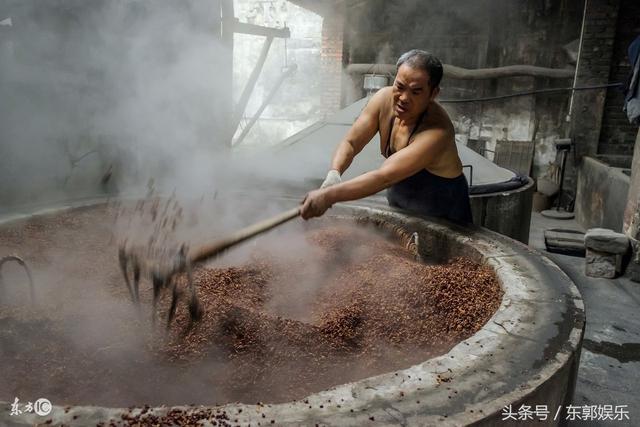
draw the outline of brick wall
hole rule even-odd
[[[626,114],[622,111],[624,100],[624,94],[619,89],[608,89],[606,96],[598,152],[602,154],[629,155],[633,153],[634,142],[636,138],[637,128],[629,123]],[[640,3],[636,0],[621,0],[615,39],[612,43],[613,47],[613,53],[610,70],[610,82],[625,82],[632,70],[627,57],[627,50],[629,45],[640,33]]]
[[[581,50],[578,66],[576,86],[584,86],[605,84],[609,82],[611,60],[620,0],[589,0],[587,4]],[[605,99],[607,90],[598,90],[580,91],[575,93],[571,121],[571,133],[575,143],[577,152],[580,156],[585,155],[595,155],[598,149]]]
[[[321,78],[323,91],[321,97],[321,107],[323,116],[327,116],[341,108],[341,90],[343,59],[344,14],[338,12],[324,16],[322,28],[321,61],[321,67],[322,71]]]

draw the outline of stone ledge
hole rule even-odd
[[[605,252],[601,252],[593,249],[587,248],[586,250],[585,265],[585,274],[590,277],[603,278],[615,278],[617,270],[617,255]]]
[[[629,248],[629,238],[624,234],[615,232],[612,230],[601,228],[592,228],[587,231],[585,235],[585,246],[589,249],[610,254],[623,254],[627,252]]]

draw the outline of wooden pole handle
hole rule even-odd
[[[300,207],[296,207],[280,214],[249,226],[237,231],[226,237],[211,244],[202,246],[190,252],[188,257],[189,261],[192,265],[196,263],[202,262],[213,257],[235,245],[284,223],[300,215]]]

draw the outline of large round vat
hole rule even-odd
[[[581,297],[574,284],[558,267],[543,256],[520,243],[491,231],[477,227],[465,228],[445,222],[410,216],[372,201],[335,206],[330,212],[334,216],[352,218],[381,226],[390,226],[412,236],[418,252],[424,260],[442,261],[461,256],[492,268],[504,293],[499,309],[478,332],[456,345],[446,353],[403,369],[336,386],[295,401],[275,404],[229,404],[212,407],[188,406],[131,408],[54,405],[52,412],[45,417],[33,414],[11,415],[11,401],[0,403],[0,425],[30,425],[49,421],[54,425],[88,425],[116,423],[133,417],[143,421],[152,419],[206,421],[204,425],[321,425],[344,426],[377,425],[492,425],[502,422],[507,407],[516,412],[521,405],[545,405],[550,412],[546,424],[559,424],[562,417],[554,417],[558,408],[569,403],[574,387],[584,326],[584,309]]]

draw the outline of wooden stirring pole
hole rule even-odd
[[[190,251],[188,255],[188,260],[191,265],[208,260],[235,245],[284,223],[300,215],[300,208],[296,207],[273,217],[254,224],[237,231],[226,237],[211,244],[200,247]]]

